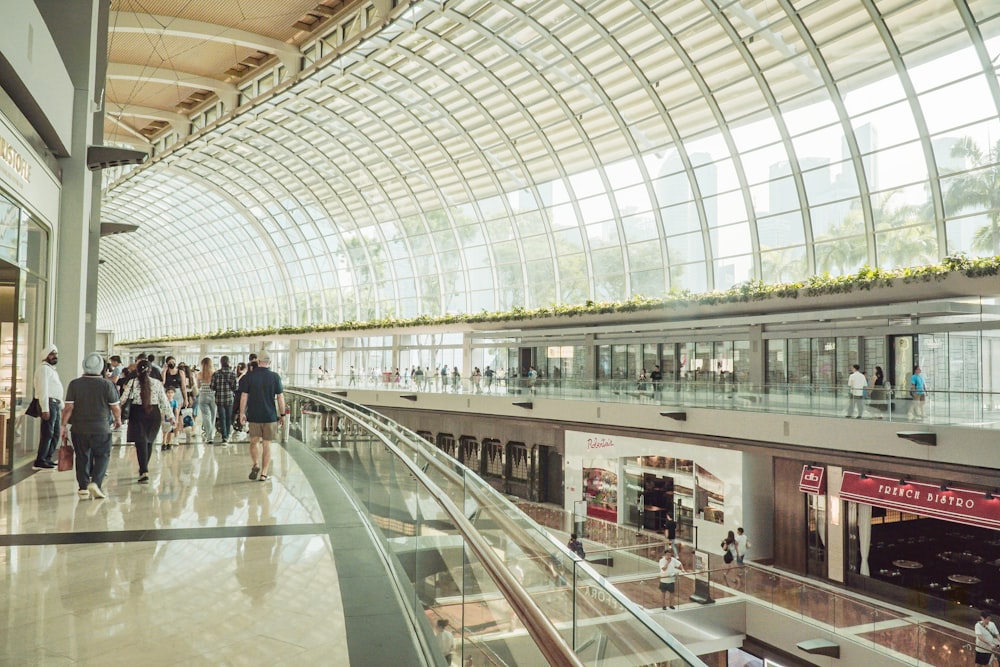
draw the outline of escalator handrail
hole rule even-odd
[[[583,664],[566,643],[550,620],[506,568],[491,546],[454,503],[426,474],[423,470],[383,433],[366,422],[371,418],[347,405],[337,405],[342,400],[299,388],[285,388],[286,393],[296,394],[324,402],[327,406],[352,416],[354,420],[371,433],[407,467],[409,473],[428,490],[462,536],[464,541],[483,565],[485,570],[520,620],[549,665],[560,667],[583,667]]]

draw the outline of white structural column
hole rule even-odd
[[[100,172],[91,172],[87,167],[87,150],[89,145],[100,145],[103,141],[103,91],[106,65],[107,3],[100,0],[37,0],[37,5],[59,50],[74,88],[70,155],[59,160],[62,171],[62,194],[58,224],[52,239],[54,267],[51,283],[53,314],[50,324],[51,337],[60,349],[60,374],[65,381],[80,374],[81,357],[96,345],[96,290],[100,220]]]

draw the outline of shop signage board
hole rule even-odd
[[[799,490],[803,492],[815,495],[823,495],[826,491],[826,479],[825,468],[816,466],[804,465],[800,477]]]
[[[844,471],[840,495],[842,499],[944,520],[996,530],[1000,530],[1000,498],[986,498],[984,492],[950,487],[944,490],[938,485],[906,480],[901,485],[899,479],[872,475],[863,476],[860,472]]]

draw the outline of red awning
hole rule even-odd
[[[943,490],[937,485],[911,481],[900,484],[898,479],[866,474],[864,480],[858,472],[844,471],[840,495],[842,499],[944,520],[996,530],[1000,530],[1000,498],[986,498],[984,492],[953,488]]]
[[[816,466],[804,465],[800,477],[799,489],[803,492],[815,495],[821,495],[826,493],[826,481],[825,468]]]

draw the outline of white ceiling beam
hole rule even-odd
[[[177,17],[129,12],[111,12],[109,20],[109,32],[155,34],[218,42],[249,48],[277,56],[283,65],[294,75],[301,70],[301,52],[297,47],[282,41],[254,33],[222,25]]]
[[[132,104],[123,105],[112,101],[106,101],[106,110],[109,116],[132,116],[137,118],[141,118],[166,121],[174,125],[189,123],[190,119],[186,115],[162,109]]]
[[[123,121],[109,114],[105,114],[105,118],[130,136],[126,137],[116,136],[111,141],[134,145],[138,144],[143,146],[143,150],[147,150],[151,149],[151,141],[140,132]]]
[[[108,64],[107,71],[107,79],[122,80],[145,81],[179,86],[196,90],[209,90],[217,94],[223,102],[227,109],[235,108],[238,92],[234,84],[195,74],[174,69],[159,68],[113,62]]]
[[[139,119],[161,120],[169,123],[172,129],[182,137],[186,137],[190,132],[191,123],[189,117],[183,114],[156,108],[133,104],[123,105],[110,101],[106,103],[106,115],[117,124],[122,117],[131,117]]]

